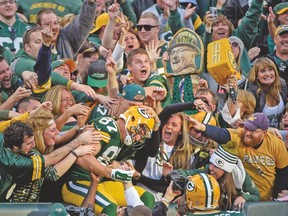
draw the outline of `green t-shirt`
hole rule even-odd
[[[22,22],[17,19],[13,26],[11,26],[11,27],[0,21],[0,45],[6,48],[8,48],[12,51],[17,51],[21,48],[23,47],[23,35],[26,30],[29,29],[29,26],[25,23]]]

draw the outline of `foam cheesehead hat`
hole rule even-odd
[[[58,67],[64,64],[68,65],[68,66],[70,69],[70,73],[74,72],[76,70],[76,66],[75,62],[71,59],[62,59],[54,61],[53,61],[51,65],[52,70],[53,70]]]
[[[119,96],[120,96],[127,100],[131,101],[135,101],[144,102],[146,95],[145,91],[143,87],[137,84],[128,84],[123,87],[122,94],[119,94]]]
[[[284,32],[288,32],[288,25],[281,25],[279,26],[278,26],[275,32],[275,36]]]
[[[102,59],[98,59],[90,64],[88,71],[88,74],[87,85],[94,87],[102,88],[107,86],[108,78],[108,73],[106,70],[105,66],[106,62]]]
[[[253,131],[257,129],[261,129],[265,131],[268,129],[269,125],[269,121],[267,117],[262,113],[255,113],[251,115],[244,123],[240,124],[240,126],[244,126],[249,130]]]
[[[180,46],[187,46],[192,48],[196,53],[197,56],[200,52],[201,54],[199,47],[198,49],[197,43],[198,39],[196,37],[192,32],[187,30],[184,30],[175,35],[175,36],[171,41],[167,50],[169,54],[170,54],[173,48]]]
[[[279,15],[280,15],[287,11],[288,9],[288,2],[284,2],[280,3],[274,6],[274,13],[278,14]]]
[[[217,150],[211,155],[210,159],[210,163],[211,163],[217,167],[229,173],[232,173],[233,180],[235,185],[237,189],[241,189],[245,179],[246,175],[246,173],[243,165],[241,161],[237,156],[232,154],[224,149],[223,147],[219,146]]]

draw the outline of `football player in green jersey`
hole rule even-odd
[[[150,107],[142,106],[132,106],[125,112],[124,112],[116,122],[113,118],[107,117],[101,117],[91,121],[95,129],[101,132],[102,137],[100,150],[96,157],[90,156],[80,157],[72,168],[69,173],[69,181],[62,187],[62,195],[64,201],[75,205],[80,206],[85,196],[90,184],[90,175],[89,171],[93,171],[97,175],[119,181],[125,182],[130,181],[134,173],[134,170],[123,170],[121,163],[115,161],[120,151],[127,146],[135,151],[143,147],[146,138],[151,137],[153,131],[158,131],[159,120],[157,115]],[[103,181],[103,182],[99,184],[95,199],[94,211],[97,213],[105,213],[110,216],[116,215],[116,209],[118,205],[121,206],[126,205],[123,188],[120,182]],[[149,193],[140,188],[137,188],[143,202],[150,207],[152,207],[154,203],[154,197]]]
[[[177,191],[181,190],[184,194],[178,201],[178,205],[177,210],[179,215],[215,215],[213,216],[222,215],[229,216],[244,215],[238,211],[219,211],[220,189],[219,183],[217,181],[214,177],[208,174],[204,173],[200,173],[189,177],[185,180],[183,189],[179,184],[179,180],[175,179],[170,184],[165,194],[161,200],[158,204],[154,206],[152,215],[159,216],[166,215],[167,210],[170,203],[177,195]]]

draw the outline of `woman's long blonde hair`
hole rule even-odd
[[[71,91],[66,87],[62,85],[56,85],[48,90],[46,94],[45,93],[44,101],[51,101],[52,103],[52,112],[55,116],[56,117],[62,114],[61,109],[60,111],[61,106],[62,92],[63,90],[67,90],[69,92]],[[74,101],[74,105],[75,103],[74,97],[72,97]]]
[[[220,210],[221,209],[233,210],[233,204],[234,200],[238,197],[238,195],[235,184],[233,178],[232,173],[229,173],[225,171],[223,175],[218,181],[220,186],[221,192],[221,197],[219,203]]]
[[[250,92],[243,90],[238,90],[237,100],[243,104],[243,105],[247,110],[242,114],[241,118],[244,119],[245,119],[252,114],[253,114],[256,106],[256,99],[254,95]]]
[[[34,134],[34,139],[36,147],[36,148],[40,153],[44,154],[44,153],[46,149],[45,142],[43,137],[43,133],[45,129],[52,125],[54,122],[54,117],[50,110],[44,109],[41,110],[31,116],[27,119],[27,123],[33,128]]]
[[[189,169],[190,163],[191,163],[190,159],[193,153],[193,149],[192,144],[191,146],[189,142],[188,129],[188,124],[184,113],[177,113],[173,115],[175,115],[179,116],[181,118],[182,122],[181,133],[178,137],[177,141],[173,149],[172,153],[170,157],[169,162],[173,165],[174,169]]]
[[[281,89],[280,79],[278,70],[275,64],[271,59],[267,58],[258,58],[255,62],[250,74],[249,79],[250,82],[255,84],[259,87],[258,88],[256,92],[256,95],[258,95],[262,92],[264,91],[263,85],[260,83],[258,77],[257,79],[257,75],[259,71],[260,66],[266,68],[271,68],[274,70],[275,74],[275,80],[267,90],[265,91],[267,95],[271,95],[276,101],[278,104],[280,100],[279,95],[279,93]]]

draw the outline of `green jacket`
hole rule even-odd
[[[4,135],[0,134],[0,168],[1,166],[0,175],[0,200],[3,200],[5,193],[12,184],[12,180],[17,183],[23,183],[36,180],[42,178],[44,175],[45,160],[41,154],[30,156],[32,157],[25,157],[14,153],[9,149],[3,147],[3,136]]]

